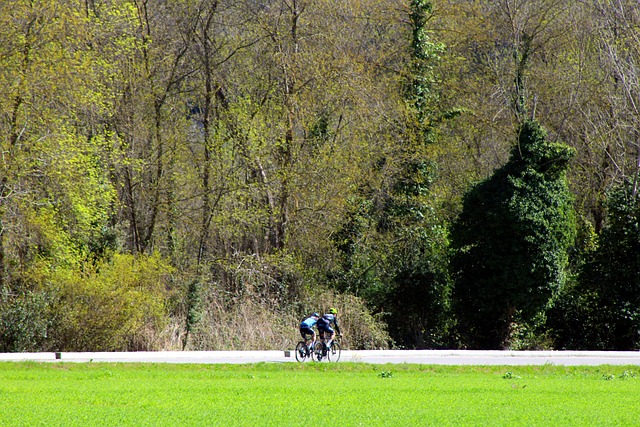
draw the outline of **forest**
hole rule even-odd
[[[640,9],[633,0],[18,0],[0,3],[0,352],[47,351],[229,350],[290,348],[298,339],[298,323],[308,313],[337,307],[344,347],[355,349],[640,349],[640,203],[637,189],[640,164]]]

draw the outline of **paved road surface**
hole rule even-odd
[[[437,365],[541,365],[545,364],[564,365],[640,365],[640,352],[595,352],[559,351],[477,351],[455,350],[389,350],[383,351],[372,350],[368,351],[343,351],[341,361],[350,362],[359,362],[375,364],[398,363],[432,364]],[[164,352],[61,353],[0,353],[0,361],[22,361],[27,360],[57,362],[133,362],[156,363],[199,363],[203,364],[224,363],[293,362],[297,364],[292,350],[287,357],[286,351],[168,351]]]

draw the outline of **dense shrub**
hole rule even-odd
[[[168,319],[166,304],[170,267],[158,256],[136,256],[115,254],[111,260],[84,266],[84,271],[65,271],[57,275],[55,284],[58,297],[53,308],[52,346],[61,351],[105,351],[150,350],[156,348],[158,335],[162,332]]]
[[[3,295],[0,299],[0,352],[27,352],[40,351],[47,338],[48,321],[47,314],[49,302],[47,293],[41,292],[35,292],[29,291],[18,295]]]

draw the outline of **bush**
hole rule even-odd
[[[84,271],[61,271],[56,278],[58,299],[55,303],[54,310],[53,346],[60,351],[108,351],[151,350],[157,348],[157,338],[165,326],[168,318],[165,301],[167,297],[166,287],[171,269],[159,256],[138,256],[115,254],[111,260],[84,266]]]
[[[42,292],[33,292],[29,291],[18,295],[12,296],[4,295],[0,301],[0,352],[28,352],[39,351],[47,336],[47,330],[48,322],[46,314],[49,302],[46,294]]]

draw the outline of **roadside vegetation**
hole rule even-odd
[[[349,348],[640,349],[640,197],[638,193],[640,162],[640,10],[634,0],[500,0],[496,1],[438,0],[162,0],[18,0],[0,2],[0,352],[39,351],[209,350],[294,348],[298,322],[307,314],[336,306]]]

